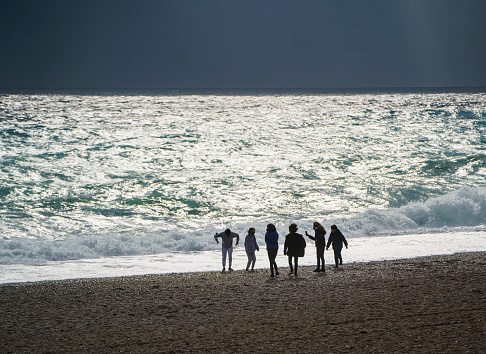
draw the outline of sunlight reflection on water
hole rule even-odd
[[[316,219],[328,226],[337,222],[351,237],[423,232],[444,228],[479,227],[484,224],[486,161],[484,146],[486,139],[486,101],[484,93],[336,94],[261,94],[255,95],[83,95],[61,94],[0,96],[1,144],[1,200],[3,208],[0,225],[2,262],[60,260],[112,255],[100,247],[85,247],[85,239],[95,238],[117,255],[149,254],[182,250],[214,250],[211,235],[229,226],[243,235],[249,226],[256,226],[260,238],[268,222],[275,223],[283,235],[291,221],[309,225]],[[472,210],[462,223],[453,216],[463,210]],[[72,248],[51,241],[73,238]],[[38,240],[26,244],[25,239]]]

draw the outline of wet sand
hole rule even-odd
[[[128,277],[37,282],[0,285],[0,353],[95,352],[159,353],[176,352],[351,353],[438,353],[480,353],[486,351],[486,251],[402,260],[346,264],[343,270],[335,271],[329,265],[325,274],[311,272],[315,267],[299,267],[299,278],[287,275],[288,267],[281,267],[279,276],[271,280],[267,268],[250,273],[239,271],[224,274],[213,272],[151,275]]]

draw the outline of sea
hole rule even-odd
[[[254,226],[260,250],[257,254],[257,268],[269,268],[263,236],[268,223],[275,224],[280,236],[279,266],[288,266],[282,248],[290,223],[297,223],[300,232],[313,234],[312,223],[318,220],[328,231],[335,223],[348,240],[349,249],[343,251],[344,263],[363,262],[462,252],[486,251],[486,88],[414,89],[311,89],[132,90],[0,90],[0,283],[6,283],[180,272],[221,271],[221,248],[212,237],[228,228],[240,235],[240,243],[234,250],[233,269],[244,269],[247,261],[243,245],[248,229]],[[307,249],[301,264],[313,265],[316,261],[314,242],[307,237]],[[328,265],[334,261],[330,250],[325,256]]]

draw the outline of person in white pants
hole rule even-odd
[[[239,235],[233,232],[229,229],[227,229],[223,232],[214,234],[214,238],[219,245],[218,237],[222,239],[222,262],[223,268],[222,272],[225,272],[226,264],[226,259],[228,255],[229,267],[228,271],[234,271],[231,267],[232,263],[233,239],[236,238],[235,246],[237,246],[239,242]]]

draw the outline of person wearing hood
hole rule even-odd
[[[326,248],[327,251],[332,243],[333,250],[334,252],[335,264],[334,268],[338,269],[340,264],[342,266],[342,259],[341,252],[344,244],[346,248],[348,248],[348,244],[344,236],[341,232],[336,225],[331,225],[331,232],[329,236]]]

